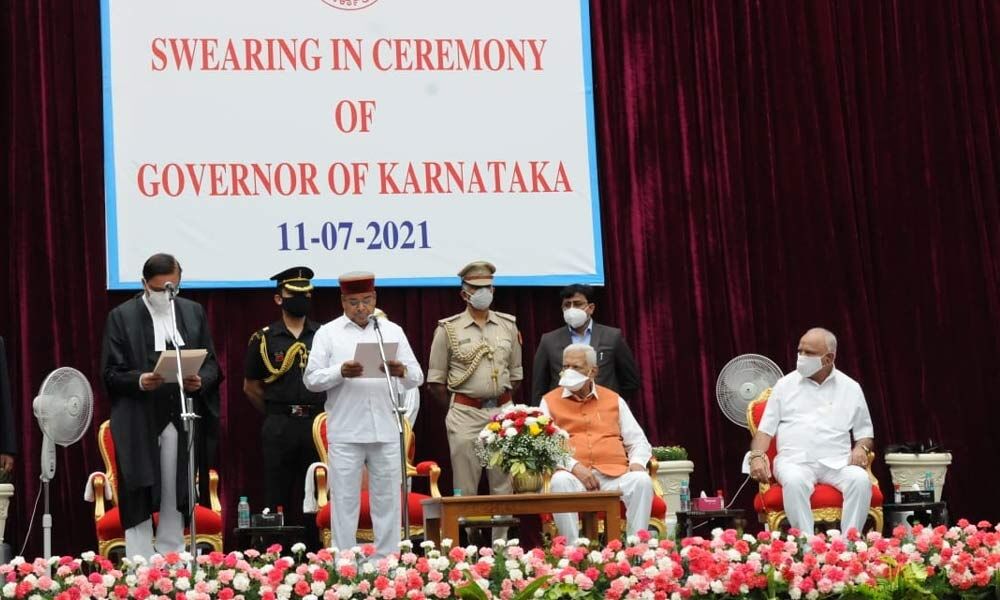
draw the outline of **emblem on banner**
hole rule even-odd
[[[327,5],[342,10],[360,10],[369,7],[377,2],[379,0],[320,0]]]

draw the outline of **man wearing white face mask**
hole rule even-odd
[[[181,279],[181,266],[171,254],[151,255],[142,268],[143,293],[115,307],[109,314],[104,334],[101,361],[102,377],[111,402],[110,427],[114,442],[118,479],[118,506],[125,538],[127,556],[160,554],[184,549],[184,522],[190,514],[187,480],[188,449],[186,432],[180,416],[179,387],[153,371],[160,352],[168,348],[181,347],[207,350],[207,355],[198,373],[186,373],[182,382],[185,393],[193,398],[195,411],[201,417],[197,422],[195,440],[202,498],[209,499],[207,461],[211,460],[219,410],[218,386],[221,378],[205,310],[199,303],[176,297],[176,332],[173,325],[167,288],[179,289]],[[155,529],[152,518],[154,513],[160,514]]]
[[[493,294],[493,278],[496,268],[487,261],[476,261],[465,266],[458,274],[462,279],[461,297],[468,304],[465,311],[439,321],[431,346],[427,379],[429,390],[440,406],[448,408],[445,424],[448,436],[455,489],[466,495],[477,495],[483,469],[475,453],[475,445],[479,434],[501,407],[511,402],[512,394],[523,378],[521,359],[521,338],[513,315],[490,310]],[[497,469],[488,469],[491,494],[511,494],[510,476]],[[503,537],[506,532],[497,527],[493,533],[495,538]]]
[[[598,373],[596,377],[597,384],[615,391],[628,401],[634,400],[640,381],[637,365],[632,352],[619,329],[594,322],[596,291],[591,285],[574,284],[561,289],[563,318],[567,325],[548,332],[541,337],[534,357],[532,393],[528,403],[537,404],[542,396],[557,385],[562,369],[563,350],[572,343],[587,344],[594,348],[597,356]]]
[[[874,431],[868,407],[859,383],[834,367],[837,348],[836,336],[826,329],[812,328],[799,341],[796,370],[782,377],[774,386],[750,449],[751,477],[761,482],[770,481],[772,473],[767,454],[772,438],[777,437],[777,455],[774,461],[773,474],[782,487],[784,509],[792,526],[810,535],[815,527],[809,499],[817,483],[828,484],[840,490],[844,497],[840,527],[845,533],[852,527],[860,532],[867,517],[872,493],[872,484],[865,469],[869,453],[874,447]]]
[[[585,344],[570,344],[563,352],[563,370],[558,387],[544,395],[540,404],[541,410],[552,417],[555,424],[568,432],[573,456],[564,467],[553,474],[550,486],[552,492],[577,492],[603,490],[621,490],[626,509],[627,531],[630,536],[647,527],[650,518],[654,493],[652,480],[645,469],[651,457],[651,445],[623,399],[614,391],[596,384],[593,379],[598,373],[596,350]],[[559,533],[571,542],[578,537],[578,516],[574,513],[558,513],[553,517]]]

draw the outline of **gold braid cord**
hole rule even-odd
[[[485,339],[481,340],[479,345],[472,350],[465,352],[460,352],[456,333],[451,323],[444,323],[443,326],[446,333],[450,349],[452,353],[459,362],[468,364],[466,371],[462,374],[454,377],[450,369],[448,373],[448,387],[453,389],[461,385],[465,382],[472,376],[485,356],[493,357],[493,349],[486,343]]]
[[[264,365],[271,375],[264,380],[264,383],[272,383],[289,371],[292,367],[297,357],[303,370],[308,362],[308,350],[304,343],[297,341],[289,347],[284,356],[282,363],[279,368],[275,368],[270,361],[266,343],[266,336],[261,335],[260,352]]]

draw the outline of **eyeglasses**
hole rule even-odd
[[[369,296],[364,298],[358,299],[352,299],[343,301],[349,306],[356,309],[361,306],[369,307],[374,306],[375,302],[375,297]]]

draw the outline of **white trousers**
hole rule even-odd
[[[795,463],[777,459],[774,466],[774,476],[782,486],[784,509],[791,526],[797,528],[807,535],[814,532],[814,521],[810,503],[811,496],[817,483],[823,483],[833,486],[843,494],[843,505],[840,525],[841,531],[845,533],[852,527],[861,532],[866,521],[871,499],[872,485],[866,470],[858,466],[849,465],[839,469],[830,468],[817,462]]]
[[[184,536],[183,515],[177,508],[176,481],[178,433],[173,424],[168,424],[159,435],[160,468],[161,490],[158,523],[155,533],[155,543],[152,517],[125,531],[126,553],[129,558],[136,556],[148,557],[158,553],[162,555],[171,552],[180,552],[185,549]]]
[[[376,558],[381,558],[398,551],[401,538],[401,501],[400,497],[401,477],[400,449],[398,442],[388,443],[331,443],[329,447],[329,480],[331,495],[331,522],[334,544],[338,549],[349,549],[357,545],[356,536],[359,522],[363,467],[367,466],[368,477],[369,509],[375,537]]]
[[[600,490],[605,491],[620,490],[626,508],[627,534],[632,535],[648,527],[654,494],[652,480],[646,471],[630,471],[619,477],[609,477],[595,470],[594,474],[600,484]],[[559,470],[554,473],[551,479],[550,488],[552,492],[586,492],[585,484],[569,471]],[[570,544],[579,537],[578,513],[555,513],[553,517],[559,534],[564,536]]]

